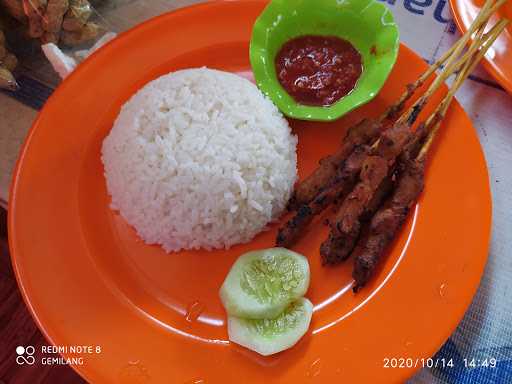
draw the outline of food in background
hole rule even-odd
[[[75,46],[90,42],[96,39],[103,30],[99,25],[88,20],[92,13],[92,8],[88,0],[0,0],[0,5],[13,17],[26,26],[27,34],[29,37],[39,39],[43,44],[52,43],[58,44],[59,43],[70,46]]]
[[[57,33],[61,28],[62,23],[64,15],[69,7],[69,0],[48,0],[45,14],[43,18],[43,24],[44,30],[50,33]]]
[[[64,31],[77,32],[81,30],[88,20],[92,13],[92,8],[88,0],[70,0],[69,8],[65,14],[64,19],[62,23],[62,28]]]
[[[64,45],[71,46],[77,46],[90,41],[94,40],[100,33],[102,29],[97,23],[87,22],[82,28],[77,31],[62,31],[60,40]]]
[[[287,92],[298,102],[305,105],[328,106],[335,103],[354,89],[363,70],[362,56],[350,42],[335,36],[322,36],[308,35],[294,38],[285,43],[277,54],[275,62],[277,76],[280,83]]]
[[[255,319],[273,318],[279,315],[291,303],[304,295],[309,285],[310,274],[308,261],[304,256],[284,248],[272,248],[263,250],[249,252],[239,257],[230,270],[220,290],[220,296],[224,306],[229,314],[234,316]]]
[[[5,36],[2,30],[0,28],[0,88],[11,90],[15,90],[17,88],[17,84],[13,75],[12,72],[17,65],[17,60],[15,56],[7,50]]]
[[[102,155],[108,191],[112,198],[112,207],[120,213],[147,244],[161,244],[165,250],[227,248],[234,244],[248,242],[282,213],[289,199],[297,177],[296,154],[297,139],[279,111],[250,81],[230,73],[203,68],[177,71],[150,82],[137,92],[123,107],[110,132],[103,142]]]

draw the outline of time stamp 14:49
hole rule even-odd
[[[481,367],[486,368],[496,368],[497,364],[497,358],[491,358],[478,359],[472,358],[465,358],[460,361],[455,362],[452,358],[448,359],[444,358],[405,358],[407,357],[391,358],[387,357],[383,359],[383,368],[418,368],[416,367],[424,368],[452,368],[456,366],[456,364],[462,364],[466,368],[477,368]]]

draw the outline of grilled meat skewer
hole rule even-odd
[[[400,158],[398,181],[396,187],[392,195],[377,212],[372,218],[368,235],[360,240],[355,253],[353,276],[355,284],[353,289],[355,293],[368,282],[385,250],[392,241],[405,221],[410,210],[422,191],[424,186],[425,158],[440,127],[440,123],[445,115],[453,97],[458,89],[467,77],[473,70],[489,48],[501,33],[508,23],[508,20],[501,20],[484,36],[485,22],[480,29],[469,51],[475,52],[470,55],[470,59],[464,64],[448,93],[436,110],[422,127],[415,136],[414,142],[409,148],[413,150]],[[480,48],[477,50],[471,49],[476,47]]]
[[[363,163],[369,152],[369,146],[361,145],[356,147],[337,171],[331,186],[326,188],[308,204],[304,204],[298,209],[296,213],[284,226],[279,229],[276,241],[276,247],[288,247],[292,246],[299,236],[315,217],[325,210],[331,204],[337,200],[344,199],[346,195],[350,192],[356,182]]]
[[[342,167],[345,161],[356,147],[369,143],[374,140],[380,134],[381,128],[381,124],[376,121],[368,119],[364,119],[350,128],[345,137],[340,148],[335,153],[320,160],[318,168],[297,186],[291,199],[288,206],[290,210],[298,209],[304,205],[309,203],[324,189],[334,182],[339,168]]]
[[[478,37],[468,49],[466,53],[457,60],[457,56],[461,53],[463,46],[456,48],[452,56],[448,58],[446,66],[439,76],[434,80],[427,90],[397,121],[394,126],[383,133],[378,141],[375,156],[369,155],[360,174],[360,181],[346,198],[339,210],[335,220],[331,227],[329,238],[321,245],[320,252],[324,264],[332,264],[346,259],[352,251],[359,236],[364,214],[372,214],[367,210],[373,200],[374,204],[379,204],[377,192],[382,188],[381,184],[392,169],[394,163],[408,139],[407,135],[411,136],[408,128],[413,125],[419,114],[437,89],[441,86],[444,81],[460,68],[463,73],[474,55],[481,54],[480,48],[485,22],[478,31]],[[490,34],[494,33],[500,28],[504,28],[503,23],[498,23],[483,39],[487,40]],[[466,33],[460,41],[466,41],[470,38]],[[453,93],[449,92],[449,97],[453,97]],[[400,141],[402,135],[404,140]]]
[[[371,149],[367,146],[357,146],[338,171],[334,181],[330,187],[326,188],[311,202],[300,207],[295,215],[284,225],[279,229],[276,241],[276,246],[281,247],[291,247],[315,217],[323,212],[329,206],[334,202],[344,200],[348,193],[352,190],[356,183],[363,164]],[[417,129],[414,135],[414,139],[406,146],[404,153],[410,154],[413,149],[418,147],[418,139],[424,139],[428,133],[425,124],[421,124]],[[391,181],[389,178],[378,191],[377,196],[370,204],[376,207],[368,210],[373,212],[378,204],[389,191],[391,187]]]
[[[374,138],[378,133],[386,128],[386,122],[394,120],[403,109],[406,103],[413,95],[417,89],[421,87],[434,72],[444,64],[451,64],[452,56],[457,56],[465,45],[472,33],[484,23],[489,16],[507,0],[500,0],[492,7],[491,1],[489,0],[482,9],[481,13],[477,18],[466,34],[425,71],[414,83],[406,85],[406,90],[401,96],[397,102],[391,106],[376,120],[365,119],[350,128],[341,147],[336,153],[321,160],[318,168],[302,182],[298,184],[288,206],[289,210],[297,209],[310,202],[326,187],[334,180],[337,170],[343,163],[357,145],[366,144]],[[370,140],[366,141],[364,139],[365,131],[367,136],[371,136]]]
[[[401,164],[402,171],[400,174],[397,185],[392,195],[384,205],[372,218],[368,235],[355,252],[356,256],[354,262],[353,278],[355,279],[354,292],[356,292],[367,283],[376,267],[381,255],[395,236],[403,224],[411,208],[423,190],[424,184],[424,161],[417,162],[413,160]]]
[[[365,159],[359,176],[360,180],[349,195],[345,199],[331,225],[331,232],[328,239],[321,245],[320,252],[323,264],[334,264],[347,258],[353,249],[359,236],[361,225],[361,218],[374,198],[375,194],[383,187],[396,159],[400,154],[406,144],[412,137],[408,124],[397,124],[383,133],[375,150]]]

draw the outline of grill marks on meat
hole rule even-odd
[[[370,224],[369,234],[361,242],[358,246],[354,263],[353,277],[355,280],[354,292],[356,292],[367,283],[374,271],[383,253],[395,236],[403,224],[412,206],[424,188],[424,162],[420,162],[409,160],[401,164],[400,168],[401,170],[395,190],[389,198],[373,217]]]
[[[388,175],[388,170],[387,161],[381,157],[377,156],[368,156],[364,163],[359,182],[342,204],[331,225],[331,230],[328,239],[322,243],[320,250],[323,264],[334,264],[346,259],[352,250],[358,238],[361,228],[361,217],[373,198],[373,192],[380,188],[381,184]]]
[[[406,94],[402,96],[399,103],[395,104],[388,108],[386,112],[386,118],[392,120],[398,118],[399,114],[404,108],[406,103],[414,93],[418,86],[421,86],[421,84],[415,85],[410,83],[406,85]]]
[[[320,251],[323,264],[334,264],[346,259],[354,248],[360,233],[364,214],[368,212],[370,206],[376,207],[380,202],[374,199],[385,187],[386,180],[394,167],[395,161],[406,145],[413,137],[407,124],[395,124],[392,128],[382,133],[378,146],[366,159],[363,164],[359,181],[340,207],[332,225],[328,239],[321,246]]]
[[[414,132],[411,139],[405,146],[403,151],[399,157],[400,163],[405,164],[409,160],[415,159],[420,151],[421,147],[428,136],[430,132],[430,128],[426,126],[426,123],[421,123]]]
[[[325,189],[308,204],[302,205],[297,212],[284,226],[279,229],[276,241],[276,246],[281,247],[291,247],[314,218],[322,212],[331,204],[337,200],[344,199],[347,194],[352,190],[357,180],[363,163],[369,152],[369,147],[365,145],[361,145],[356,147],[337,171],[331,186]]]
[[[276,246],[291,247],[313,219],[331,205],[336,206],[341,201],[336,217],[330,224],[331,228],[329,238],[322,244],[320,252],[324,264],[333,264],[343,260],[353,253],[355,257],[353,275],[355,281],[354,292],[358,290],[366,284],[374,272],[382,255],[403,224],[410,210],[423,188],[424,163],[415,160],[430,130],[423,122],[412,134],[407,124],[396,124],[381,134],[378,145],[372,150],[365,144],[355,144],[362,141],[368,143],[371,139],[367,136],[355,138],[359,125],[351,128],[345,140],[350,142],[349,146],[344,146],[334,155],[323,159],[319,173],[310,176],[309,181],[328,180],[327,184],[311,187],[316,193],[309,202],[299,206],[296,213],[278,232]],[[352,153],[340,155],[350,147]],[[335,159],[339,160],[339,164],[334,167]]]
[[[356,147],[367,144],[378,136],[381,130],[381,123],[370,119],[364,119],[350,128],[339,149],[335,153],[320,160],[318,168],[297,186],[288,206],[290,210],[297,209],[310,202],[323,190],[334,182],[338,170]]]
[[[395,186],[394,191],[375,214],[365,235],[361,237],[354,252],[354,265],[353,276],[355,284],[353,289],[355,293],[366,284],[374,272],[385,250],[403,224],[412,206],[424,188],[424,162],[419,162],[414,160],[417,156],[430,131],[426,124],[422,122],[414,133],[412,139],[406,144],[398,162]]]

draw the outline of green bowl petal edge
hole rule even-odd
[[[376,96],[384,84],[396,61],[399,49],[399,31],[391,11],[383,4],[375,0],[272,0],[254,23],[250,47],[250,59],[256,82],[261,91],[271,99],[286,116],[302,120],[329,121],[337,119],[354,109],[368,102]],[[297,103],[280,85],[276,75],[274,59],[283,44],[294,37],[311,34],[316,35],[334,35],[350,41],[362,54],[364,69],[362,75],[353,91],[333,105],[326,107],[307,106]]]

